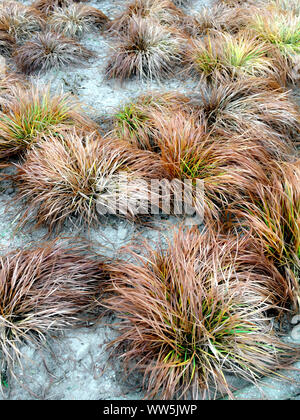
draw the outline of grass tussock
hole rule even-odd
[[[45,26],[45,21],[41,13],[31,7],[26,6],[16,1],[5,1],[0,3],[0,26],[6,27],[8,35],[12,36],[16,40],[21,40],[25,39],[29,36],[35,32],[41,31]]]
[[[173,91],[175,92],[166,92],[162,94],[153,92],[148,93],[141,95],[135,100],[124,105],[114,116],[114,123],[115,127],[113,132],[116,137],[128,141],[139,148],[149,150],[156,150],[155,138],[156,134],[155,121],[155,113],[159,112],[165,115],[171,114],[185,107],[189,108],[189,98],[179,92]]]
[[[294,163],[278,162],[272,163],[273,167],[272,175],[269,183],[265,185],[261,184],[256,184],[256,192],[252,199],[245,202],[241,203],[238,209],[235,213],[239,218],[241,226],[247,230],[250,228],[254,236],[260,239],[266,255],[272,260],[283,274],[294,280],[295,284],[294,289],[300,293],[297,284],[297,278],[299,282],[300,266],[300,163],[299,160]]]
[[[58,69],[70,66],[82,66],[95,57],[95,54],[74,40],[64,37],[63,35],[52,32],[47,32],[45,33],[37,33],[28,41],[18,48],[15,53],[15,59],[18,69],[25,74],[30,74],[40,72],[45,72],[53,68]]]
[[[251,27],[258,37],[267,42],[273,45],[286,57],[291,57],[296,54],[296,55],[300,55],[300,16],[298,16],[293,13],[286,14],[286,13],[281,14],[271,9],[268,13],[265,13],[254,16],[251,22]]]
[[[209,8],[204,8],[199,12],[185,19],[185,23],[184,28],[188,35],[193,38],[197,38],[205,35],[212,31],[222,31],[234,34],[245,28],[249,11],[249,9],[240,7],[234,8],[230,7],[225,4],[215,4]]]
[[[278,72],[273,59],[268,55],[270,48],[267,43],[258,40],[248,33],[244,32],[234,36],[226,33],[212,33],[201,39],[191,40],[185,54],[185,62],[189,73],[199,76],[201,81],[210,81],[215,82],[224,79],[235,79],[253,76],[258,77],[266,77],[271,76],[275,77]]]
[[[162,79],[172,75],[174,70],[175,65],[179,63],[181,54],[180,51],[181,47],[180,38],[177,32],[165,29],[154,21],[149,19],[143,19],[131,18],[129,25],[128,32],[121,37],[117,44],[113,46],[112,53],[106,68],[106,76],[108,79],[115,78],[122,80],[130,78],[132,76],[138,76],[139,78]]]
[[[14,251],[0,257],[0,319],[1,323],[0,336],[0,350],[3,358],[2,363],[12,374],[14,364],[17,360],[21,363],[22,354],[19,346],[24,342],[43,343],[48,335],[62,330],[66,328],[84,326],[87,319],[95,320],[97,315],[96,300],[101,294],[101,289],[109,277],[106,266],[93,253],[85,244],[78,241],[74,244],[65,240],[61,243],[54,241],[41,244],[33,248],[22,249]]]
[[[216,4],[227,5],[225,6],[236,8],[234,7],[243,6],[262,5],[265,5],[265,0],[215,0]]]
[[[120,334],[110,345],[124,360],[125,370],[142,372],[146,397],[161,399],[235,397],[226,374],[234,375],[255,384],[264,376],[274,374],[281,378],[280,370],[299,360],[299,349],[280,341],[279,323],[300,311],[300,164],[299,157],[300,109],[285,86],[299,81],[300,34],[300,8],[298,0],[215,0],[211,6],[190,17],[176,6],[187,4],[184,0],[132,0],[125,5],[125,11],[112,21],[100,10],[76,0],[35,0],[30,7],[15,1],[0,1],[0,54],[13,58],[20,74],[32,75],[87,63],[97,56],[77,40],[89,32],[107,29],[113,41],[105,70],[106,79],[164,80],[180,71],[181,78],[193,76],[199,84],[188,97],[178,92],[148,92],[125,104],[114,114],[112,130],[103,138],[99,133],[99,127],[83,113],[81,104],[70,94],[50,95],[50,87],[31,86],[25,77],[11,71],[0,55],[0,168],[6,168],[15,157],[22,157],[14,166],[15,172],[0,176],[16,184],[17,190],[12,202],[19,209],[15,219],[17,229],[46,227],[50,236],[69,226],[73,228],[99,226],[109,214],[137,222],[148,220],[150,213],[185,214],[188,225],[192,214],[203,218],[204,230],[179,228],[171,239],[155,250],[148,243],[125,249],[126,261],[117,260],[111,268],[83,242],[53,241],[8,253],[0,259],[0,392],[3,372],[13,373],[15,362],[22,363],[21,343],[43,344],[48,334],[96,320],[100,294],[107,293],[101,306],[114,311],[120,320]]]
[[[95,129],[95,123],[82,113],[80,104],[76,99],[69,94],[59,94],[52,96],[50,93],[50,88],[41,89],[34,87],[28,90],[16,89],[13,93],[14,98],[11,102],[7,111],[0,113],[0,157],[5,158],[30,148],[36,142],[42,134],[49,135],[54,135],[64,128],[68,127],[72,127],[76,124],[87,131]]]
[[[245,136],[249,130],[258,138],[260,137],[262,143],[278,157],[294,153],[293,144],[299,133],[299,108],[295,102],[290,98],[289,92],[281,88],[279,84],[270,79],[260,78],[250,78],[234,82],[224,83],[214,86],[205,85],[200,88],[198,99],[193,100],[197,108],[196,111],[207,121],[208,127],[213,131],[218,129],[227,133],[235,132]]]
[[[55,8],[48,20],[51,30],[62,34],[68,37],[82,37],[86,33],[94,31],[96,29],[102,29],[109,19],[101,10],[79,3],[74,3],[61,8]]]
[[[71,5],[74,3],[82,2],[86,2],[88,0],[37,0],[33,3],[32,7],[36,9],[46,15],[50,15],[56,8],[61,8],[66,6]]]
[[[195,197],[194,207],[204,212],[205,221],[219,220],[227,206],[238,199],[243,200],[247,199],[249,193],[254,191],[253,185],[254,181],[261,183],[268,183],[269,162],[274,154],[255,138],[231,134],[215,134],[207,133],[205,122],[199,123],[193,115],[189,116],[185,113],[178,113],[167,116],[160,113],[155,114],[156,128],[156,153],[159,155],[169,179],[190,180],[194,183],[198,180],[203,181],[205,196]]]
[[[230,386],[226,379],[226,372],[230,372],[251,382],[255,382],[263,375],[267,375],[292,362],[298,351],[281,342],[273,333],[269,322],[265,317],[264,312],[269,305],[257,302],[256,289],[260,278],[262,290],[268,284],[275,284],[271,275],[260,271],[254,261],[244,265],[237,263],[229,248],[233,244],[227,241],[220,248],[216,243],[217,239],[215,235],[180,231],[173,239],[166,250],[153,251],[150,247],[146,247],[144,256],[133,252],[133,262],[114,267],[112,275],[112,286],[108,289],[113,295],[105,301],[106,306],[116,312],[121,320],[120,335],[112,344],[118,349],[122,349],[122,358],[129,369],[136,369],[144,373],[144,386],[147,392],[147,398],[154,397],[168,399],[192,396],[194,398],[214,396],[219,392],[232,397]],[[238,257],[239,253],[236,249],[240,246],[235,242],[234,251]]]
[[[131,219],[137,220],[134,205],[134,199],[141,198],[147,203],[147,189],[141,179],[161,178],[162,174],[160,162],[148,152],[144,152],[129,148],[127,144],[101,138],[94,133],[86,135],[75,131],[66,133],[61,137],[49,137],[28,153],[23,164],[18,166],[18,173],[16,179],[18,186],[18,199],[24,203],[24,212],[19,224],[33,223],[37,226],[47,225],[50,232],[59,230],[66,221],[71,220],[73,224],[89,226],[100,222],[103,215],[117,210],[114,214]]]
[[[188,4],[189,2],[189,0],[172,0],[175,5],[178,6],[184,6]]]
[[[119,34],[126,33],[130,30],[131,20],[132,18],[137,19],[150,19],[163,26],[170,26],[172,27],[177,24],[181,25],[181,22],[184,18],[184,13],[174,5],[173,1],[167,0],[135,0],[128,5],[126,10],[119,16],[112,21],[110,25],[110,30],[113,34],[115,32]]]
[[[0,24],[0,55],[6,56],[10,56],[12,53],[16,45],[16,42],[14,37],[8,33],[8,30],[7,25]]]
[[[8,72],[5,70],[1,75],[0,71],[0,113],[8,113],[11,106],[16,99],[15,95],[17,90],[28,86],[28,82],[21,77],[21,76],[17,74],[12,72]]]
[[[279,13],[292,13],[297,16],[299,16],[300,14],[300,5],[298,1],[299,0],[271,0],[267,6],[268,9],[275,10]]]
[[[288,10],[282,10],[283,2],[272,3],[264,12],[253,15],[249,22],[249,27],[257,38],[269,44],[273,49],[272,53],[278,63],[278,65],[282,72],[285,84],[289,82],[297,84],[299,80],[299,68],[300,46],[300,17],[298,4],[288,4]]]

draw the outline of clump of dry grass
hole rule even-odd
[[[154,147],[161,160],[169,179],[191,180],[193,184],[200,180],[204,186],[204,198],[195,196],[193,205],[201,214],[203,210],[206,221],[219,220],[227,206],[238,199],[245,200],[250,192],[254,192],[253,182],[268,183],[269,163],[273,156],[274,152],[269,150],[255,137],[220,133],[207,133],[205,120],[197,121],[193,115],[188,116],[185,112],[172,115],[165,115],[158,112],[153,116],[156,131]]]
[[[189,3],[190,0],[170,0],[177,6],[183,6]]]
[[[241,273],[248,270],[251,266],[250,272],[253,269],[256,274],[256,280],[253,275],[253,282],[251,286],[260,303],[263,301],[267,303],[272,307],[268,314],[278,315],[278,318],[283,317],[287,314],[292,315],[297,312],[299,307],[297,281],[295,277],[287,276],[279,268],[277,264],[266,254],[264,245],[259,239],[249,232],[237,230],[232,231],[234,232],[222,234],[218,233],[214,245],[219,247],[219,251],[223,256],[224,265],[226,266],[226,260],[230,265],[230,261],[234,261],[236,272]],[[222,225],[221,229],[225,228]]]
[[[131,18],[129,25],[128,30],[113,47],[111,56],[106,69],[106,75],[107,79],[116,78],[123,80],[135,75],[141,78],[162,79],[173,74],[174,66],[180,62],[181,52],[181,43],[179,33],[166,29],[153,20],[149,19]]]
[[[155,117],[155,112],[160,112],[164,114],[171,114],[185,107],[189,108],[190,99],[181,93],[175,91],[171,92],[160,93],[152,92],[140,95],[137,99],[126,104],[114,115],[114,128],[113,132],[116,137],[128,141],[139,148],[149,150],[155,150],[156,146],[155,141],[156,132],[154,115]]]
[[[0,54],[6,56],[10,56],[15,47],[16,43],[14,37],[8,33],[8,29],[6,25],[0,24]]]
[[[8,113],[10,107],[16,99],[15,95],[17,90],[28,86],[28,82],[21,77],[17,74],[10,72],[6,72],[2,74],[0,73],[0,113]],[[0,118],[1,120],[1,115]],[[1,144],[1,139],[0,142]]]
[[[183,6],[187,5],[190,1],[191,0],[172,0],[175,5],[178,6]]]
[[[19,70],[26,74],[30,74],[38,72],[44,72],[53,68],[60,69],[69,66],[82,66],[95,57],[95,54],[74,40],[64,37],[63,35],[52,32],[47,32],[45,33],[35,34],[31,39],[18,48],[15,53],[15,60]]]
[[[238,218],[238,223],[246,230],[250,228],[253,235],[261,241],[265,253],[276,265],[283,274],[294,282],[294,289],[298,294],[298,305],[300,305],[300,290],[297,281],[299,282],[300,266],[300,160],[293,163],[279,162],[269,162],[272,169],[269,184],[261,184],[257,183],[255,186],[256,190],[251,199],[245,202],[241,202],[234,213]]]
[[[128,32],[131,24],[131,19],[150,19],[163,26],[173,26],[177,24],[181,25],[181,23],[185,16],[183,12],[175,6],[173,2],[169,0],[135,0],[129,4],[124,12],[118,17],[113,20],[110,25],[110,32],[116,32],[119,34]]]
[[[265,5],[266,1],[269,1],[267,0],[215,0],[216,4],[227,5],[225,6],[236,8],[234,7],[242,6],[261,5]]]
[[[293,13],[296,15],[300,15],[300,5],[298,1],[299,0],[271,0],[267,5],[267,9],[271,9],[276,10],[280,13],[284,13],[288,12],[289,13]]]
[[[42,134],[50,134],[54,135],[59,132],[61,128],[70,127],[76,125],[88,131],[96,128],[95,123],[82,113],[81,106],[77,100],[69,94],[59,94],[52,96],[49,87],[42,89],[38,87],[33,87],[27,90],[21,89],[15,89],[13,93],[13,98],[10,102],[9,109],[5,112],[0,113],[0,157],[5,158],[30,148],[35,143]]]
[[[246,27],[249,12],[249,8],[241,8],[243,7],[232,8],[225,4],[216,4],[211,7],[204,8],[199,12],[191,16],[185,18],[184,24],[184,28],[188,35],[194,38],[197,38],[207,34],[212,30],[219,31],[223,31],[232,33],[236,33]]]
[[[0,55],[0,75],[2,78],[4,74],[5,75],[7,70],[7,66],[6,59],[3,55]]]
[[[251,26],[259,38],[272,44],[278,48],[283,55],[290,56],[300,53],[300,37],[299,33],[300,21],[300,17],[292,13],[281,13],[272,8],[267,11],[269,12],[256,15],[251,19]]]
[[[42,15],[38,11],[31,7],[26,6],[16,1],[5,1],[0,3],[0,24],[7,28],[7,33],[11,36],[16,40],[21,40],[27,37],[33,33],[39,31],[43,29],[45,25],[45,22]]]
[[[107,290],[113,294],[104,302],[105,306],[116,312],[120,320],[120,335],[111,345],[125,353],[121,355],[126,368],[136,369],[144,373],[143,384],[147,392],[147,398],[156,397],[166,399],[189,397],[195,398],[211,396],[212,389],[216,390],[214,396],[219,392],[233,396],[225,375],[229,372],[254,383],[263,375],[268,375],[293,362],[299,355],[297,350],[279,340],[272,331],[271,324],[264,314],[269,305],[257,296],[258,289],[269,297],[273,295],[274,286],[279,289],[273,270],[269,271],[259,253],[255,255],[255,251],[248,251],[243,263],[239,263],[240,250],[238,242],[224,241],[222,246],[218,245],[218,238],[215,234],[180,231],[172,240],[167,249],[155,251],[145,245],[145,256],[132,252],[133,262],[115,266],[112,273],[112,286]]]
[[[256,14],[250,19],[249,26],[257,37],[259,39],[273,47],[273,54],[282,69],[286,74],[287,81],[298,82],[299,78],[300,46],[300,15],[295,14],[292,9],[289,12],[285,11],[281,11],[276,7],[271,7],[262,13]]]
[[[48,20],[51,30],[61,33],[66,36],[75,37],[80,37],[84,34],[92,31],[97,28],[102,29],[109,19],[101,10],[85,5],[78,3],[67,5],[61,8],[55,8],[50,16]]]
[[[260,78],[250,78],[236,82],[222,83],[216,86],[211,86],[207,85],[200,88],[198,100],[194,98],[195,105],[200,116],[206,120],[209,128],[212,130],[221,130],[228,133],[232,132],[236,132],[242,135],[250,131],[259,138],[259,135],[267,148],[273,150],[275,156],[281,157],[285,154],[293,153],[292,143],[298,135],[299,131],[299,117],[300,113],[299,108],[295,102],[290,98],[289,92],[281,88],[279,84],[270,79]]]
[[[16,250],[0,257],[0,352],[2,356],[2,367],[6,367],[12,374],[15,361],[21,362],[22,354],[18,346],[24,342],[43,343],[49,334],[60,331],[66,328],[84,326],[87,320],[95,320],[97,316],[97,300],[101,294],[104,283],[109,279],[108,268],[88,247],[85,243],[76,240],[76,244],[65,240],[61,244],[57,241],[47,242],[31,248]]]
[[[70,5],[73,3],[84,2],[88,1],[86,0],[37,0],[33,3],[32,7],[47,15],[52,14],[53,10],[59,7],[59,8]]]
[[[141,198],[148,204],[148,191],[142,180],[162,177],[162,168],[157,158],[150,153],[129,148],[127,144],[123,144],[107,138],[102,138],[94,133],[87,135],[76,131],[72,132],[68,131],[59,137],[48,136],[28,153],[23,164],[18,166],[18,172],[15,180],[19,188],[17,198],[24,203],[24,213],[20,220],[21,225],[34,222],[37,226],[44,225],[48,226],[50,232],[60,229],[64,222],[70,220],[76,225],[88,225],[97,224],[108,213],[137,220],[139,216],[135,214],[134,200]]]
[[[190,41],[186,50],[184,59],[188,72],[200,77],[200,81],[208,81],[215,82],[224,79],[235,79],[253,76],[260,77],[277,76],[279,71],[276,67],[274,60],[269,55],[270,47],[267,43],[258,40],[249,33],[243,32],[236,35],[220,32],[209,34],[202,39],[195,39]]]

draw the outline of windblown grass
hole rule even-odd
[[[82,37],[86,33],[94,31],[96,29],[102,29],[109,19],[101,10],[85,5],[78,3],[69,4],[61,8],[54,9],[48,20],[51,29],[55,32],[61,33],[66,36],[73,37]]]
[[[95,320],[97,316],[96,303],[101,293],[101,289],[109,277],[106,265],[83,243],[76,239],[76,245],[65,240],[61,243],[55,241],[41,244],[33,248],[22,249],[14,251],[0,257],[0,350],[2,358],[2,367],[12,374],[15,362],[22,363],[22,353],[19,347],[23,342],[43,343],[49,334],[60,331],[66,328],[84,326],[87,320]]]
[[[99,223],[107,213],[138,220],[135,207],[137,199],[143,199],[148,206],[148,191],[143,182],[144,179],[158,178],[162,176],[162,169],[159,161],[151,153],[129,148],[127,144],[101,138],[94,133],[86,135],[77,131],[72,132],[67,131],[63,136],[57,137],[47,136],[44,141],[28,153],[23,164],[18,166],[18,172],[16,178],[18,189],[17,199],[24,203],[23,214],[20,220],[20,226],[29,223],[34,223],[36,227],[46,225],[50,232],[59,230],[66,221],[71,221],[78,226],[83,225],[88,226]]]
[[[30,74],[40,72],[45,72],[53,68],[60,69],[69,66],[81,66],[85,64],[90,60],[95,57],[95,54],[74,40],[64,37],[63,35],[52,32],[47,32],[45,33],[36,33],[32,38],[17,49],[15,55],[15,60],[19,70],[26,74]]]
[[[264,313],[269,305],[257,298],[257,288],[266,289],[275,283],[272,272],[268,274],[265,265],[262,273],[254,260],[244,264],[236,262],[232,252],[239,258],[239,244],[235,243],[233,249],[229,249],[233,244],[227,241],[218,247],[216,235],[180,231],[173,239],[166,250],[153,251],[150,247],[145,247],[145,256],[132,252],[133,262],[115,266],[112,275],[112,286],[108,289],[113,295],[105,301],[105,305],[116,313],[121,320],[120,329],[121,335],[111,344],[118,350],[122,349],[122,357],[126,368],[136,369],[144,373],[143,385],[146,389],[148,398],[156,397],[166,399],[186,397],[196,398],[214,396],[219,392],[233,397],[225,375],[229,372],[255,383],[263,375],[268,375],[296,360],[297,350],[282,342],[274,335],[270,324]],[[259,253],[256,257],[260,264]],[[216,392],[211,395],[213,388]],[[267,293],[273,294],[272,290]]]
[[[0,157],[3,158],[19,153],[31,147],[34,143],[38,141],[39,136],[43,134],[50,134],[55,135],[62,128],[71,127],[77,124],[82,128],[88,130],[94,130],[96,126],[89,118],[81,113],[81,107],[77,100],[69,94],[58,94],[52,97],[50,93],[50,88],[41,89],[33,87],[32,89],[26,90],[18,89],[13,93],[14,99],[10,102],[9,111],[0,113]]]
[[[106,76],[108,79],[115,78],[122,80],[130,78],[132,76],[137,76],[141,78],[162,79],[173,74],[174,67],[180,60],[181,41],[178,33],[164,28],[155,21],[148,19],[132,18],[129,23],[128,31],[120,39],[117,44],[113,46],[112,53],[106,68]]]

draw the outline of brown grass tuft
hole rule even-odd
[[[204,185],[204,203],[195,198],[195,206],[201,210],[204,205],[204,215],[208,220],[220,218],[223,212],[232,201],[245,200],[251,192],[255,193],[254,182],[268,184],[269,161],[274,157],[274,145],[268,150],[258,136],[236,135],[232,133],[208,133],[204,120],[199,123],[193,115],[189,116],[185,113],[177,113],[171,116],[157,112],[153,117],[156,132],[155,141],[155,148],[164,166],[169,178],[182,180],[189,179],[193,181],[201,180]],[[202,195],[199,200],[203,200]]]
[[[108,280],[109,276],[106,265],[88,248],[87,244],[79,242],[77,238],[76,243],[64,240],[61,244],[57,241],[42,243],[38,247],[16,250],[0,257],[0,351],[3,358],[1,368],[6,367],[12,374],[15,361],[21,362],[22,354],[18,346],[24,342],[43,343],[49,334],[60,331],[66,328],[84,326],[87,320],[95,320],[97,316],[97,300],[101,294],[104,283]]]
[[[204,86],[200,88],[198,100],[194,100],[197,110],[203,118],[207,121],[208,125],[211,130],[216,130],[220,129],[228,133],[235,132],[242,134],[249,130],[261,137],[266,146],[273,148],[275,155],[282,156],[285,147],[288,153],[288,144],[292,145],[293,141],[298,137],[300,128],[299,121],[300,110],[296,103],[290,98],[289,92],[283,89],[275,82],[271,79],[259,78],[250,78],[236,82],[223,83],[216,86]],[[264,141],[266,137],[267,142]]]
[[[45,21],[41,13],[36,10],[32,7],[26,6],[16,1],[6,1],[0,3],[0,25],[6,27],[8,35],[12,36],[16,40],[20,40],[25,39],[33,33],[42,30],[45,26]]]
[[[55,32],[61,33],[66,36],[73,37],[80,37],[87,33],[97,29],[103,29],[104,25],[110,20],[101,10],[86,5],[73,3],[62,8],[54,9],[48,20],[51,29]]]
[[[114,136],[127,141],[141,149],[152,150],[156,151],[155,135],[156,137],[155,118],[156,112],[160,112],[164,115],[170,115],[177,111],[186,107],[188,112],[189,108],[190,99],[179,92],[173,91],[164,93],[152,92],[140,95],[137,99],[122,106],[114,116],[114,128],[113,132]]]
[[[25,90],[16,88],[13,92],[13,98],[6,113],[0,113],[0,158],[4,158],[21,152],[31,147],[38,139],[43,134],[50,134],[54,135],[59,132],[62,128],[71,127],[77,125],[81,128],[90,131],[96,129],[96,124],[83,114],[80,103],[73,97],[69,94],[64,94],[50,95],[50,86],[42,89],[33,86],[30,90]]]
[[[249,33],[244,31],[236,35],[220,32],[211,32],[202,39],[191,39],[185,52],[184,60],[188,73],[200,77],[200,81],[205,81],[214,83],[219,82],[225,79],[234,80],[251,76],[260,77],[279,77],[280,70],[276,68],[275,61],[269,55],[271,47],[267,43],[257,40],[254,36]]]
[[[274,262],[282,274],[289,278],[294,284],[294,290],[298,298],[298,305],[300,305],[300,285],[299,281],[300,269],[300,160],[294,163],[278,162],[270,162],[271,172],[270,180],[268,184],[264,184],[256,183],[255,187],[256,191],[247,202],[241,202],[234,213],[238,218],[238,224],[246,231],[250,229],[253,235],[261,241],[264,251],[268,258]]]
[[[119,34],[123,33],[126,34],[130,29],[132,18],[137,19],[150,19],[163,26],[170,26],[172,27],[177,24],[180,25],[185,16],[183,12],[175,6],[173,2],[169,0],[135,0],[129,4],[124,12],[118,17],[113,20],[110,25],[110,31],[114,33],[115,32]]]
[[[89,0],[37,0],[33,3],[32,7],[47,15],[51,14],[52,13],[54,9],[63,7],[73,4],[71,3],[85,2]]]
[[[172,240],[167,249],[155,251],[146,246],[144,256],[132,252],[133,262],[117,264],[112,273],[112,286],[108,288],[112,295],[105,302],[105,306],[116,312],[121,321],[120,328],[120,335],[111,345],[125,353],[121,355],[126,368],[136,369],[144,373],[143,384],[147,392],[146,398],[178,399],[182,397],[195,398],[211,396],[210,392],[214,389],[216,397],[217,393],[233,395],[225,375],[231,373],[254,383],[263,375],[268,375],[292,363],[299,355],[299,350],[281,342],[275,335],[265,313],[269,306],[266,302],[262,304],[262,294],[272,300],[274,290],[281,291],[277,281],[280,277],[268,262],[266,266],[264,258],[261,254],[248,250],[246,256],[242,253],[248,246],[242,238],[240,242],[227,240],[219,242],[216,234],[208,233],[200,234],[192,231],[184,232],[180,231]],[[243,261],[238,261],[241,254]]]
[[[16,179],[19,188],[17,198],[24,203],[24,211],[20,221],[21,226],[32,221],[38,226],[43,225],[48,226],[50,232],[59,230],[65,221],[71,220],[75,225],[89,225],[99,223],[104,215],[108,213],[137,220],[133,200],[139,198],[143,199],[147,205],[148,192],[142,180],[162,177],[162,167],[155,155],[130,148],[125,144],[108,139],[101,138],[95,134],[85,135],[75,131],[66,133],[60,137],[47,136],[38,146],[33,148],[27,155],[23,164],[18,166],[18,172]]]
[[[0,55],[9,56],[10,56],[14,49],[16,45],[15,39],[13,36],[8,33],[8,29],[7,26],[0,23]]]
[[[219,31],[223,31],[235,34],[242,29],[244,29],[247,23],[247,19],[249,14],[249,8],[241,7],[232,8],[225,4],[216,4],[211,7],[204,8],[199,12],[191,16],[186,17],[185,20],[184,28],[188,35],[194,38],[197,38],[207,34],[212,30]]]
[[[267,5],[267,9],[275,11],[276,9],[277,13],[292,13],[299,16],[300,14],[300,8],[299,1],[297,0],[271,0]]]
[[[24,73],[29,74],[48,71],[53,68],[60,69],[69,66],[82,66],[96,56],[93,52],[87,49],[79,43],[60,34],[52,32],[45,33],[35,34],[32,38],[17,49],[15,53],[15,59],[18,69]]]
[[[18,74],[10,72],[5,72],[4,74],[0,74],[0,120],[2,113],[8,113],[11,106],[13,106],[13,103],[16,99],[15,95],[18,90],[25,87],[28,87],[28,82]],[[0,142],[1,144],[1,139]]]
[[[180,52],[181,46],[180,36],[176,31],[164,28],[153,20],[145,19],[131,18],[129,25],[128,32],[122,36],[117,44],[113,46],[112,53],[106,69],[106,76],[108,79],[115,78],[122,80],[130,78],[132,76],[137,76],[141,78],[162,79],[172,75],[175,65],[179,63],[181,54]]]
[[[225,6],[236,8],[234,7],[242,6],[261,5],[265,5],[266,0],[215,0],[216,4],[227,5]]]
[[[270,45],[273,49],[272,53],[283,75],[285,83],[290,82],[297,84],[299,81],[299,65],[300,43],[300,14],[295,12],[293,9],[293,4],[288,6],[289,10],[280,10],[280,7],[271,3],[271,5],[258,13],[252,15],[248,25],[250,29],[257,38]]]

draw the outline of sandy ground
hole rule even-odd
[[[38,349],[24,345],[22,350],[26,356],[22,369],[16,366],[17,379],[10,378],[8,387],[0,399],[70,399],[75,400],[88,399],[92,400],[107,399],[143,399],[143,391],[139,388],[140,380],[135,376],[124,379],[123,369],[118,360],[108,360],[108,353],[104,347],[116,334],[114,327],[116,320],[112,317],[107,317],[95,326],[72,331],[66,331],[59,337],[49,340],[45,348]],[[109,40],[98,34],[88,34],[81,42],[98,54],[98,58],[87,67],[79,69],[66,69],[62,71],[51,71],[41,78],[33,77],[32,82],[43,84],[50,82],[53,91],[60,89],[76,94],[85,105],[87,113],[100,124],[115,112],[119,106],[143,92],[150,90],[166,91],[175,89],[187,93],[194,90],[195,86],[191,80],[183,81],[178,78],[161,83],[153,82],[130,81],[122,84],[104,79],[104,70],[110,48]],[[120,247],[132,240],[137,241],[146,239],[157,243],[161,234],[169,236],[170,228],[179,224],[179,220],[172,218],[163,221],[156,219],[156,228],[136,226],[126,221],[110,217],[101,227],[80,233],[90,238],[101,253],[110,256],[116,255]],[[2,252],[43,239],[46,231],[42,229],[34,232],[19,231],[15,232],[16,220],[19,208],[10,204],[15,191],[11,185],[3,185],[0,194],[0,248]],[[100,9],[110,17],[116,16],[124,7],[125,1],[115,0],[99,0],[88,3]],[[297,385],[292,389],[276,384],[271,380],[273,395],[265,394],[260,390],[259,398],[268,395],[269,399],[274,396],[278,399],[294,398],[300,391]],[[209,5],[210,1],[192,0],[188,9],[191,14],[205,5]],[[259,391],[247,386],[244,393],[239,394],[239,398],[251,397]],[[79,232],[67,225],[60,236],[76,236]],[[242,391],[246,384],[231,377],[232,384]],[[22,3],[29,4],[29,0]],[[282,393],[283,388],[286,392]]]

